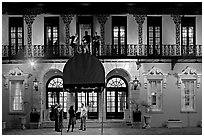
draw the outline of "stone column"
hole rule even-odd
[[[138,44],[141,45],[143,44],[143,25],[146,15],[134,14],[133,13],[133,17],[135,17],[135,19],[138,25]]]
[[[105,24],[107,20],[109,15],[107,14],[100,14],[96,16],[98,17],[97,18],[100,24],[101,31],[100,29],[101,33],[101,48],[100,49],[101,53],[98,54],[100,55],[104,55],[105,40]]]
[[[65,25],[65,45],[66,43],[65,50],[65,55],[68,55],[69,53],[69,46],[70,42],[69,44],[70,34],[70,24],[72,20],[72,17],[75,15],[71,14],[66,14],[68,15],[61,15],[63,21]]]
[[[172,17],[174,22],[176,26],[176,45],[180,45],[180,28],[181,20],[181,16],[179,15],[171,15],[171,17]]]
[[[176,55],[180,55],[181,51],[181,46],[179,46],[180,44],[180,28],[181,20],[181,16],[177,14],[178,15],[175,14],[170,16],[172,17],[175,24],[176,30]]]
[[[35,17],[38,15],[23,15],[23,17],[27,25],[27,42],[26,53],[26,57],[32,57],[32,48],[31,50],[32,44],[32,25],[35,19]]]

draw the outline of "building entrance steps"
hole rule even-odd
[[[118,127],[118,128],[121,127],[128,127],[129,124],[130,126],[130,122],[126,122],[125,120],[114,119],[110,119],[108,120],[104,120],[103,122],[103,126],[104,128],[115,127],[113,128]],[[102,125],[101,121],[97,120],[92,120],[88,119],[87,121],[86,119],[86,124],[87,128],[100,128]],[[49,128],[53,127],[54,129],[55,123],[54,121],[43,121],[42,124],[42,128]],[[68,120],[64,120],[63,123],[63,127],[66,128],[67,128],[68,124]],[[80,119],[77,119],[76,123],[75,128],[78,128],[80,125]]]

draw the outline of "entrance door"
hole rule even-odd
[[[79,110],[81,107],[81,103],[84,103],[85,105],[88,109],[88,119],[98,119],[98,93],[94,92],[82,92],[80,93],[75,93],[77,94],[76,97],[77,97],[76,102],[76,110]]]
[[[54,105],[57,103],[62,105],[63,107],[63,101],[64,103],[64,113],[63,115],[66,120],[67,116],[67,92],[64,92],[63,94],[63,81],[61,77],[55,77],[51,78],[48,82],[47,87],[47,109],[49,109],[50,116],[50,120],[55,120],[54,115]]]
[[[107,104],[106,111],[106,118],[109,119],[123,119],[124,117],[124,112],[127,107],[127,85],[125,81],[122,77],[114,77],[109,80],[108,81],[107,85],[106,100]]]

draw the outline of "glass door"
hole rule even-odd
[[[81,103],[85,104],[86,108],[87,106],[88,112],[88,119],[98,119],[98,94],[95,92],[79,92],[81,93],[77,93],[77,99],[76,110],[80,110],[81,108]],[[77,116],[79,119],[79,114]]]

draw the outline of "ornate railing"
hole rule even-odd
[[[96,56],[101,57],[105,57],[109,58],[117,56],[121,57],[119,58],[126,57],[146,57],[144,58],[153,57],[158,57],[162,59],[162,57],[172,57],[179,56],[183,57],[187,56],[196,57],[201,57],[202,55],[202,45],[183,46],[179,45],[169,45],[165,44],[161,46],[159,45],[155,46],[151,45],[127,44],[129,45],[120,45],[122,46],[114,45],[110,45],[100,46],[100,53]],[[70,47],[72,46],[61,45],[57,46],[39,45],[32,45],[30,49],[25,45],[26,46],[20,48],[16,48],[13,46],[6,45],[2,45],[2,55],[3,59],[20,59],[28,57],[43,58],[54,58],[58,59],[63,58],[68,58],[74,56],[74,54],[83,52],[83,48],[81,45],[76,48]],[[28,50],[31,50],[31,55],[26,55],[28,54]],[[89,54],[92,54],[92,50],[91,53]]]

